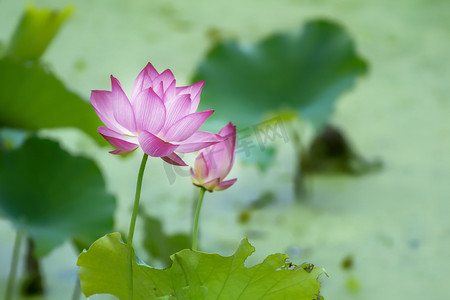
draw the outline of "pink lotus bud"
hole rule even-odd
[[[217,134],[198,130],[208,117],[212,114],[214,110],[208,110],[201,112],[196,112],[200,101],[200,95],[204,82],[200,81],[190,86],[176,87],[176,81],[171,71],[166,70],[160,74],[155,69],[150,63],[142,70],[135,81],[130,100],[125,95],[118,80],[111,75],[112,91],[91,91],[91,102],[97,114],[106,127],[99,127],[98,131],[116,150],[109,152],[118,155],[129,153],[141,146],[145,153],[153,157],[160,157],[165,161],[171,164],[185,166],[184,161],[174,152],[185,153],[194,152],[214,144],[223,139]]]
[[[225,139],[200,151],[195,161],[194,169],[191,168],[191,178],[194,185],[202,187],[211,192],[214,190],[218,191],[227,189],[236,182],[237,179],[233,179],[225,181],[223,180],[229,173],[234,163],[236,142],[236,127],[230,122],[218,132],[218,135]]]

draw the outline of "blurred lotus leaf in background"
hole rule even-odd
[[[184,249],[189,249],[191,246],[191,239],[189,235],[182,233],[178,233],[171,235],[165,234],[163,227],[162,222],[156,218],[142,214],[141,219],[144,224],[144,231],[143,246],[153,258],[158,259],[162,262],[164,266],[169,267],[171,264],[170,256],[175,253]]]
[[[62,150],[57,142],[35,138],[29,138],[22,147],[12,151],[0,151],[0,217],[4,217],[10,220],[16,228],[25,230],[28,235],[32,237],[36,245],[35,255],[40,256],[45,255],[68,239],[72,240],[81,249],[85,248],[106,232],[111,232],[113,227],[113,216],[116,205],[115,198],[106,192],[105,185],[101,172],[93,161],[82,157],[75,157]]]
[[[15,31],[10,43],[8,51],[10,56],[16,57],[25,60],[35,60],[39,59],[65,20],[71,13],[73,9],[70,6],[61,11],[46,9],[37,9],[33,4],[28,4],[20,22]]]
[[[301,117],[320,127],[325,124],[332,113],[335,101],[343,92],[352,87],[357,77],[367,72],[367,63],[357,55],[353,41],[343,28],[334,22],[321,20],[308,22],[302,31],[294,34],[277,34],[269,37],[254,45],[244,45],[231,41],[223,41],[215,46],[200,65],[193,81],[206,80],[202,95],[202,107],[215,108],[215,118],[231,121],[240,126],[250,126],[258,123],[269,113],[290,110],[297,110]]]
[[[74,93],[69,91],[57,77],[43,67],[41,63],[33,63],[29,64],[22,61],[9,58],[4,58],[0,60],[0,126],[33,130],[37,130],[45,128],[74,127],[78,128],[82,130],[100,143],[105,143],[101,136],[97,133],[96,129],[101,123],[95,113],[91,106]]]
[[[89,135],[101,144],[107,144],[102,137],[97,133],[96,129],[101,123],[91,106],[77,95],[69,90],[39,59],[63,22],[73,9],[67,8],[61,12],[45,9],[37,9],[32,6],[28,6],[14,34],[4,57],[0,59],[0,127],[7,127],[31,130],[37,130],[45,128],[70,127],[77,127]]]

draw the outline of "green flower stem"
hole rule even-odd
[[[303,130],[301,130],[296,126],[295,121],[291,121],[289,127],[291,135],[293,139],[293,147],[295,152],[295,156],[297,160],[296,163],[296,167],[294,177],[294,192],[296,200],[303,200],[307,195],[306,177],[302,168],[302,164],[304,159],[308,159],[308,152],[304,145],[302,138],[302,134]]]
[[[128,300],[133,300],[133,265],[132,244],[138,211],[141,191],[143,176],[145,168],[146,163],[148,158],[148,155],[144,153],[140,167],[137,182],[135,197],[134,205],[130,224],[127,243],[127,250],[128,272]]]
[[[203,187],[201,187],[199,198],[197,204],[197,205],[194,222],[192,236],[192,250],[197,250],[197,242],[198,228],[198,224],[201,207],[204,196],[206,189]]]
[[[16,232],[16,236],[13,251],[13,255],[11,265],[10,273],[8,279],[7,287],[6,289],[5,300],[11,300],[14,288],[15,280],[16,277],[20,251],[21,242],[22,242],[24,235],[24,231],[20,229]]]

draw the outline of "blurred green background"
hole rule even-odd
[[[160,71],[170,67],[180,84],[189,84],[208,51],[223,38],[252,44],[278,32],[297,32],[307,22],[318,18],[333,21],[343,26],[356,45],[357,51],[368,63],[369,70],[353,87],[340,96],[330,122],[341,129],[360,154],[369,159],[379,158],[383,166],[380,170],[358,177],[341,174],[316,175],[305,178],[306,193],[298,202],[292,186],[296,171],[294,141],[276,140],[273,146],[277,151],[274,160],[265,173],[256,165],[239,159],[229,177],[239,179],[228,191],[206,195],[201,218],[201,249],[230,256],[242,237],[247,236],[257,250],[250,258],[249,264],[257,263],[270,253],[281,252],[288,253],[295,264],[307,261],[325,268],[330,278],[323,278],[323,296],[327,299],[443,299],[450,294],[447,275],[450,270],[450,227],[449,214],[450,138],[449,105],[450,2],[442,0],[357,1],[353,0],[334,1],[324,0],[307,1],[287,0],[208,1],[204,0],[183,1],[35,1],[35,6],[63,9],[68,4],[73,4],[73,12],[66,20],[41,59],[46,68],[59,78],[69,90],[87,100],[92,89],[110,89],[109,74],[117,76],[128,95],[139,71],[150,61]],[[70,153],[91,158],[98,164],[105,179],[108,191],[116,196],[115,229],[126,233],[140,158],[139,151],[123,159],[106,153],[111,147],[102,147],[86,134],[74,128],[40,130],[38,136],[54,138]],[[144,180],[142,200],[145,213],[161,220],[168,234],[189,233],[193,199],[196,193],[185,170],[164,166],[160,159],[150,159]],[[46,255],[42,262],[46,295],[43,299],[69,299],[76,279],[76,251],[67,243]],[[26,1],[0,0],[0,49],[5,51],[24,10]],[[6,283],[14,240],[14,229],[6,219],[0,221],[0,289],[2,294]],[[142,220],[138,221],[137,250],[144,259],[149,258],[142,242],[148,233]],[[109,297],[97,296],[92,299],[103,299]],[[194,156],[186,156],[190,162]]]

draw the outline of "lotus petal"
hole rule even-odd
[[[178,145],[173,144],[166,142],[155,135],[149,132],[144,130],[144,131],[140,132],[138,138],[139,138],[139,142],[144,152],[150,156],[155,157],[164,157],[169,155],[173,153],[178,146]]]
[[[230,171],[234,163],[236,138],[236,127],[231,123],[229,123],[219,131],[218,135],[222,140],[200,151],[195,161],[194,169],[191,168],[191,176],[193,184],[201,186],[210,191],[217,190],[217,191],[226,189],[232,185],[237,180],[235,179],[223,181]]]
[[[153,81],[159,74],[156,70],[151,63],[148,63],[146,67],[140,72],[134,83],[132,93],[131,99],[133,103],[135,98],[142,90],[147,89],[151,87]]]
[[[129,137],[130,136],[125,136],[110,129],[105,127],[99,127],[98,132],[114,147],[118,149],[110,152],[110,153],[115,154],[125,154],[133,151],[139,147],[137,143],[137,138]]]
[[[187,164],[182,160],[180,156],[179,156],[174,152],[166,156],[162,157],[161,158],[166,162],[173,165],[180,166],[187,166]]]
[[[224,139],[220,136],[213,133],[202,131],[196,131],[192,136],[183,141],[179,147],[177,148],[177,152],[184,153],[188,153],[197,151],[217,143]]]
[[[111,76],[112,91],[92,91],[90,100],[96,112],[104,124],[115,131],[131,135],[135,134],[137,130],[136,127],[136,123],[134,113],[131,105],[123,91],[118,80]]]
[[[172,141],[181,142],[192,136],[203,124],[206,120],[215,111],[211,110],[207,110],[203,112],[192,113],[182,118],[173,124],[167,131],[164,135],[166,139]]]
[[[137,127],[140,132],[144,130],[156,134],[163,128],[166,120],[166,109],[163,102],[160,98],[153,90],[149,88],[142,91],[137,95],[133,104],[134,111],[135,111]]]
[[[191,94],[192,104],[190,113],[196,112],[197,109],[200,101],[200,94],[205,82],[204,81],[200,81],[192,85],[184,87],[180,87],[176,89],[179,94]]]
[[[184,117],[188,114],[190,113],[191,103],[190,95],[182,95],[180,96],[174,100],[167,103],[168,102],[165,103],[167,114],[165,125],[166,128],[168,128],[174,124],[177,121]]]
[[[227,189],[234,184],[237,180],[236,178],[234,179],[233,179],[225,181],[221,181],[213,190],[220,191]]]

